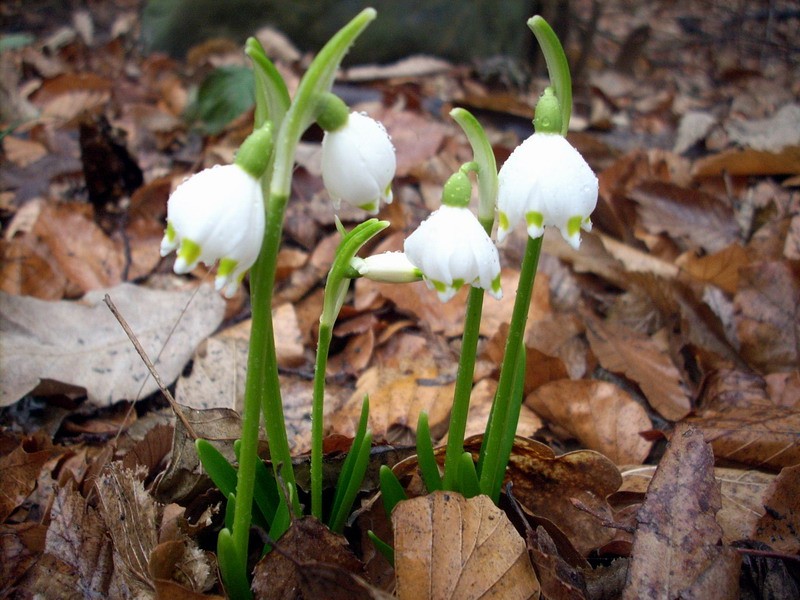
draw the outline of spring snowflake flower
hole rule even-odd
[[[177,249],[174,271],[179,274],[190,272],[200,262],[210,266],[219,259],[215,288],[229,298],[235,293],[246,272],[258,257],[264,234],[265,220],[263,196],[259,179],[267,168],[272,152],[272,125],[266,124],[249,136],[240,147],[234,164],[206,169],[185,180],[170,196],[167,209],[167,228],[160,247],[162,257]]]
[[[442,206],[432,214],[405,240],[404,251],[409,261],[420,269],[429,288],[436,290],[441,301],[448,301],[463,285],[468,284],[485,289],[489,294],[498,299],[502,297],[500,285],[500,266],[497,248],[468,207],[470,186],[468,177],[459,171],[450,179],[445,187]],[[454,201],[451,193],[455,188],[461,199]]]
[[[381,201],[391,204],[392,198],[391,184],[396,168],[395,151],[388,134],[383,126],[377,121],[361,113],[352,112],[344,125],[334,130],[325,132],[322,144],[322,171],[323,181],[337,209],[341,199],[372,214],[377,214]]]
[[[535,238],[543,235],[545,226],[555,226],[561,231],[563,238],[576,250],[580,243],[580,230],[591,231],[590,215],[596,206],[599,181],[579,152],[562,136],[546,127],[540,132],[538,125],[539,106],[537,106],[537,131],[514,150],[500,170],[499,175],[498,208],[499,214],[498,241],[502,241],[516,224],[524,218],[529,236]],[[548,96],[547,91],[540,101],[540,106],[547,103]]]

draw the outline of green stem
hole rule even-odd
[[[520,275],[517,292],[506,344],[504,358],[490,422],[485,436],[480,469],[480,482],[481,492],[491,497],[496,504],[498,499],[507,460],[502,457],[502,445],[504,429],[509,426],[508,417],[513,393],[514,376],[518,363],[518,357],[523,339],[542,242],[542,236],[535,239],[528,238]]]
[[[322,477],[324,400],[326,368],[330,345],[332,338],[332,324],[320,323],[314,378],[311,422],[312,428],[311,438],[312,442],[311,457],[311,514],[318,519],[322,520]],[[351,448],[351,452],[357,449]]]
[[[484,294],[484,289],[471,286],[468,298],[459,366],[456,381],[453,404],[451,411],[449,428],[444,467],[443,490],[456,490],[459,465],[463,451],[463,443],[468,415],[471,392],[473,385],[473,379]]]

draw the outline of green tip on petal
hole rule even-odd
[[[182,241],[177,253],[177,258],[174,269],[179,274],[187,272],[192,269],[197,262],[201,254],[201,248],[197,243],[185,238]]]
[[[378,202],[374,201],[369,203],[361,205],[358,207],[365,211],[370,213],[374,213],[377,212],[378,208]]]
[[[584,218],[580,216],[575,216],[570,218],[567,222],[567,232],[568,236],[573,236],[579,233],[581,228],[584,223]]]
[[[451,176],[445,184],[442,195],[442,204],[451,207],[463,208],[468,206],[471,198],[471,183],[467,174],[459,170]]]
[[[501,292],[501,277],[498,273],[498,276],[493,280],[491,285],[491,289],[494,294],[500,294]]]
[[[430,280],[431,283],[436,291],[440,293],[444,293],[448,290],[447,289],[448,286],[442,282],[437,281],[433,280]]]
[[[217,272],[219,276],[223,277],[227,277],[231,275],[234,271],[238,265],[238,261],[228,258],[224,258],[220,260]]]
[[[165,236],[168,242],[173,243],[176,238],[176,232],[172,223],[168,221],[165,232]]]
[[[456,278],[458,279],[454,279],[451,287],[456,290],[458,290],[466,284],[465,280],[460,278]]]
[[[543,228],[544,218],[543,214],[535,211],[531,211],[525,214],[526,223],[528,227],[534,226],[539,228]]]
[[[508,217],[506,213],[499,211],[498,220],[499,226],[498,224],[500,230],[508,231],[510,229],[510,225]]]

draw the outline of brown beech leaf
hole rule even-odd
[[[426,496],[422,496],[399,503],[391,514],[395,535],[395,563],[398,599],[405,600],[428,598],[434,600],[454,599],[467,600],[483,598],[540,598],[540,588],[526,551],[525,543],[502,511],[495,506],[487,496],[480,496],[467,500],[455,493],[438,491]]]
[[[613,539],[617,533],[606,527],[595,517],[577,508],[574,502],[579,501],[593,506],[599,504],[604,505],[608,515],[613,512],[605,499],[618,490],[622,480],[618,469],[609,459],[595,451],[581,450],[557,456],[548,446],[530,439],[517,437],[514,442],[506,479],[513,483],[513,493],[518,502],[535,515],[549,519],[563,532],[581,554],[585,555]],[[477,456],[481,442],[481,436],[476,436],[465,441],[465,448]]]
[[[800,169],[800,146],[796,145],[785,146],[780,152],[769,152],[750,148],[740,149],[736,148],[723,151],[717,154],[702,158],[696,161],[692,170],[692,175],[696,178],[720,175],[724,172],[734,176],[798,174]]]
[[[481,434],[485,431],[497,387],[497,381],[492,379],[483,379],[474,386],[471,394],[469,411],[465,433],[465,437]],[[528,407],[524,405],[521,408],[516,432],[517,436],[532,437],[543,425],[541,418]],[[443,438],[440,443],[444,443],[446,438]]]
[[[800,551],[800,538],[797,534],[800,530],[800,479],[800,465],[783,468],[765,495],[765,499],[763,503],[764,513],[758,521],[753,531],[752,539],[764,542],[774,550],[791,555],[797,555]]]
[[[738,598],[739,557],[732,548],[720,546],[722,531],[714,516],[721,507],[720,491],[713,474],[713,453],[700,432],[680,424],[674,432],[667,450],[650,484],[645,501],[636,517],[639,524],[635,534],[627,583],[622,597],[627,600],[646,598]]]
[[[705,437],[713,446],[715,457],[761,468],[777,470],[781,468],[800,464],[800,413],[797,409],[767,405],[754,405],[752,406],[737,406],[725,409],[701,411],[697,416],[687,419],[688,423],[702,430]]]
[[[800,262],[783,261],[754,264],[740,270],[740,288],[734,299],[734,320],[738,337],[741,344],[741,354],[749,363],[766,372],[794,370],[798,366],[800,342]]]
[[[730,294],[735,294],[739,286],[739,269],[749,265],[750,260],[746,251],[740,244],[735,243],[715,253],[700,257],[690,253],[680,264],[681,268],[693,278],[704,283],[710,283]]]
[[[588,594],[585,581],[581,570],[571,565],[559,555],[557,547],[553,540],[544,528],[540,526],[535,529],[529,529],[527,533],[527,545],[536,573],[541,585],[543,595],[550,600],[584,600]]]
[[[455,363],[447,348],[436,345],[433,338],[409,333],[399,333],[391,338],[380,350],[375,359],[376,364],[362,373],[349,400],[332,415],[330,422],[332,431],[343,435],[354,436],[364,396],[368,394],[370,401],[370,428],[377,439],[384,439],[395,445],[413,444],[418,417],[421,410],[427,412],[433,437],[438,440],[446,430],[455,384]]]
[[[149,395],[158,389],[133,345],[102,299],[108,293],[152,360],[167,385],[176,379],[191,356],[196,345],[217,327],[223,317],[224,301],[210,286],[202,286],[196,294],[193,290],[179,292],[159,291],[124,283],[112,289],[91,291],[80,301],[47,302],[32,298],[0,295],[0,407],[13,403],[46,379],[86,389],[90,401],[104,406],[125,399],[132,400]]]
[[[346,539],[342,535],[334,533],[315,518],[306,516],[293,521],[289,529],[276,543],[278,551],[272,551],[259,561],[255,568],[252,587],[257,599],[293,599],[298,597],[297,592],[305,578],[304,572],[304,563],[318,562],[337,566],[354,574],[362,573],[363,566],[350,549]],[[304,594],[302,597],[312,599]]]
[[[729,544],[735,541],[750,538],[757,522],[764,513],[764,506],[768,497],[768,492],[776,476],[772,474],[751,470],[715,467],[714,474],[721,491],[721,508],[715,516],[723,531],[723,542]],[[658,467],[646,465],[645,464],[622,468],[623,484],[619,491],[645,493]]]
[[[51,443],[46,433],[40,431],[36,434],[22,440],[16,448],[8,454],[0,457],[0,479],[3,483],[0,489],[0,522],[5,522],[6,518],[33,492],[40,472],[47,461],[55,454],[61,453]]]
[[[66,277],[46,247],[35,239],[34,235],[28,233],[14,237],[10,241],[0,240],[0,290],[9,294],[30,296],[46,300],[60,300],[64,295],[66,288]]]
[[[714,196],[698,191],[659,181],[647,181],[640,184],[629,193],[629,197],[638,203],[638,212],[646,228],[652,233],[666,232],[673,238],[686,238],[691,244],[702,248],[709,252],[716,252],[738,240],[740,230],[730,207]]]
[[[643,407],[626,392],[612,383],[592,380],[573,380],[563,379],[542,385],[526,397],[525,404],[544,419],[564,428],[588,448],[602,453],[616,464],[642,463],[649,453],[652,443],[639,436],[640,432],[652,429],[652,423]]]
[[[0,524],[0,597],[8,598],[20,579],[24,576],[40,557],[44,551],[47,526],[37,523],[23,523],[19,524]]]
[[[111,240],[93,220],[90,205],[84,205],[45,203],[33,231],[50,250],[52,255],[69,281],[77,288],[79,295],[92,290],[114,286],[121,282],[124,265],[124,254],[122,244],[118,244]]]
[[[76,600],[109,597],[114,568],[111,540],[107,536],[105,526],[97,511],[87,505],[83,497],[69,485],[60,490],[53,503],[50,523],[46,536],[45,553],[34,568],[32,575],[26,582],[24,587],[31,595],[37,594],[46,599],[63,599]]]
[[[603,367],[613,372],[621,373],[639,385],[651,406],[665,418],[676,421],[687,415],[691,408],[688,396],[684,390],[680,373],[667,354],[663,351],[649,338],[629,328],[614,323],[604,323],[597,319],[589,319],[586,324],[587,328],[587,337],[594,353]]]

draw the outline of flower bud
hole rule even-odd
[[[422,276],[421,271],[411,263],[403,252],[387,252],[370,256],[364,259],[357,257],[353,258],[350,264],[360,276],[377,282],[396,283],[406,283],[420,280]]]
[[[381,201],[392,203],[391,183],[395,173],[396,165],[395,151],[387,132],[381,124],[364,114],[351,112],[345,125],[333,131],[326,131],[322,144],[322,174],[324,183],[337,209],[341,200],[375,214],[379,211]]]

